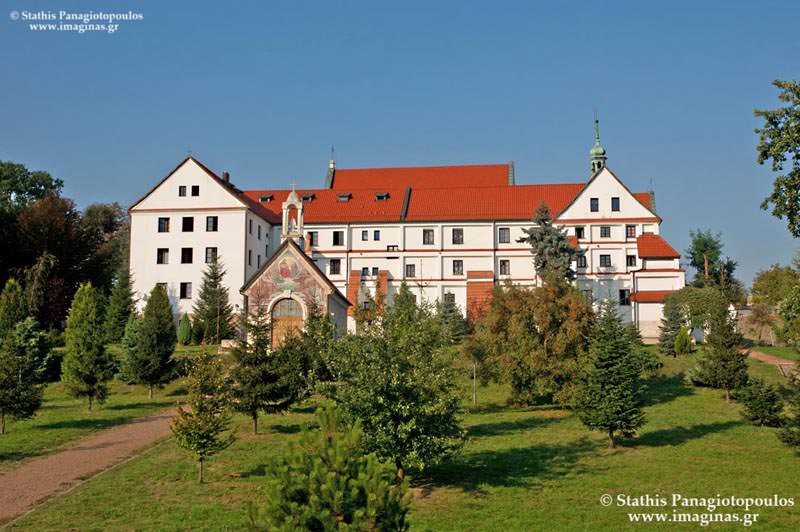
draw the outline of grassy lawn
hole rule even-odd
[[[769,355],[779,357],[796,362],[800,362],[800,354],[795,348],[791,347],[756,346],[754,346],[751,350],[759,351]]]
[[[465,414],[464,423],[469,429],[469,442],[459,457],[422,475],[416,475],[411,523],[414,530],[637,530],[651,526],[628,523],[626,508],[600,506],[601,494],[711,496],[719,494],[752,497],[778,495],[797,498],[800,492],[799,457],[777,440],[774,429],[752,427],[741,421],[739,404],[725,405],[722,392],[683,386],[681,373],[693,363],[693,356],[667,360],[663,375],[649,382],[647,422],[639,437],[615,449],[607,449],[604,435],[587,431],[576,417],[565,411],[544,408],[516,409],[505,406],[508,390],[502,385],[479,389],[479,407]],[[250,436],[248,419],[236,418],[238,442],[208,463],[208,484],[196,484],[194,464],[171,440],[164,441],[140,457],[89,482],[26,516],[10,528],[15,530],[68,529],[93,530],[162,529],[227,530],[245,527],[247,501],[263,504],[264,464],[268,457],[285,449],[286,443],[296,438],[302,424],[311,418],[311,404],[287,414],[264,418],[262,435]],[[800,516],[795,508],[761,508],[756,527],[765,530],[800,529]],[[776,383],[784,380],[773,367],[753,361],[750,372]],[[741,530],[741,525],[712,524],[713,530]],[[672,525],[668,528],[698,529],[698,524]]]
[[[137,417],[162,410],[174,405],[184,397],[185,391],[180,381],[172,383],[162,390],[156,390],[153,399],[149,399],[146,387],[128,385],[112,380],[108,399],[104,405],[95,405],[92,411],[88,411],[86,401],[76,399],[68,395],[63,383],[54,383],[47,386],[42,407],[32,419],[16,421],[7,421],[6,434],[0,437],[0,471],[15,467],[23,460],[52,452],[75,440],[95,431],[126,423]],[[182,357],[201,351],[199,346],[179,346],[175,356]],[[110,350],[116,354],[119,348],[111,345]],[[216,352],[216,346],[210,348]]]

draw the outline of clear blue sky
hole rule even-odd
[[[0,113],[0,159],[17,161],[65,179],[65,192],[83,206],[94,201],[131,203],[177,164],[190,150],[215,171],[230,170],[234,183],[243,188],[287,186],[294,178],[303,186],[320,186],[333,143],[339,167],[516,162],[518,183],[586,180],[594,107],[599,111],[609,166],[634,190],[646,190],[653,179],[664,234],[680,251],[686,248],[691,227],[722,231],[726,252],[740,263],[739,276],[748,284],[758,269],[789,260],[798,246],[781,224],[758,206],[772,185],[769,169],[756,165],[753,108],[777,105],[772,78],[800,78],[800,2],[781,2],[429,2],[48,2],[1,0],[0,51],[3,59]],[[116,35],[28,32],[26,22],[10,20],[11,10],[138,10],[145,20],[122,24]]]

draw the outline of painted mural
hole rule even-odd
[[[285,248],[279,257],[275,258],[267,268],[247,291],[251,312],[257,308],[266,308],[277,295],[289,292],[294,296],[302,299],[308,309],[313,304],[325,312],[327,305],[327,296],[329,289],[321,284],[311,272],[307,264],[297,258],[290,248]]]

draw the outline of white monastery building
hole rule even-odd
[[[634,193],[605,165],[606,154],[597,137],[591,152],[591,175],[584,183],[516,185],[514,164],[395,168],[337,169],[331,160],[323,188],[308,190],[240,190],[231,183],[227,171],[220,177],[190,155],[130,209],[131,229],[130,269],[140,307],[155,283],[164,283],[178,313],[191,313],[208,263],[219,258],[226,271],[225,281],[237,313],[262,307],[275,318],[304,319],[312,302],[330,314],[339,328],[354,330],[353,305],[362,305],[379,284],[388,302],[404,280],[419,299],[453,301],[464,311],[473,316],[480,312],[496,283],[537,284],[529,245],[517,243],[542,201],[548,205],[555,221],[585,253],[574,264],[579,289],[595,301],[610,298],[617,300],[625,319],[635,323],[647,340],[657,337],[665,295],[685,286],[684,272],[679,263],[679,253],[659,235],[661,219],[655,212],[654,193]]]

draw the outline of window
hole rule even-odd
[[[498,242],[501,243],[510,243],[510,228],[504,227],[498,229]]]
[[[170,226],[170,219],[167,217],[159,217],[158,220],[158,232],[169,232]]]
[[[380,238],[381,234],[380,230],[374,230],[373,233],[373,240],[376,241],[380,241]]]
[[[453,260],[452,268],[453,270],[453,274],[456,275],[463,275],[463,260]]]
[[[626,238],[635,238],[636,236],[636,226],[634,225],[626,225]]]
[[[590,198],[590,211],[593,212],[598,212],[599,210],[599,202],[598,198]]]
[[[302,200],[304,203],[308,203],[313,201],[315,199],[315,195],[314,193],[310,193],[302,196]]]
[[[630,304],[630,290],[628,289],[620,289],[619,292],[619,305],[622,306],[629,306]]]
[[[373,276],[377,276],[379,274],[379,270],[378,267],[372,267],[372,271],[371,272]]]
[[[274,196],[271,194],[264,194],[260,195],[259,201],[263,203],[269,203],[273,200]]]
[[[206,232],[218,232],[218,216],[206,216]]]
[[[259,224],[257,228],[257,236],[258,240],[261,240],[262,236],[262,226]]]
[[[464,243],[464,239],[463,228],[453,228],[452,231],[452,243],[455,244],[462,244]]]
[[[586,268],[587,266],[587,259],[585,255],[581,255],[577,257],[577,267],[580,268]]]
[[[192,299],[192,282],[180,282],[180,299]]]
[[[247,222],[249,222],[248,227],[248,233],[251,234],[253,233],[253,220],[251,219]]]
[[[178,193],[179,197],[185,197],[187,194],[187,187],[185,186],[179,186],[178,189]]]
[[[433,245],[434,243],[434,233],[433,229],[424,229],[423,232],[423,244],[426,245]]]
[[[612,197],[611,200],[611,210],[615,212],[619,212],[620,210],[620,198],[618,197]]]
[[[455,296],[456,295],[451,292],[446,292],[444,295],[443,300],[445,304],[454,305],[455,303]]]
[[[610,267],[612,266],[611,261],[611,256],[609,255],[600,255],[600,266],[603,267]]]
[[[252,250],[248,250],[248,265],[251,266],[252,266]]]
[[[261,256],[259,253],[257,256],[257,267],[259,267],[260,269]]]
[[[397,245],[387,245],[386,248],[386,250],[391,252],[393,251],[395,252],[399,250],[399,246]]]
[[[181,248],[181,264],[191,264],[193,261],[193,248]]]
[[[631,267],[635,267],[637,264],[637,259],[636,255],[627,255],[626,258],[626,262],[627,266]]]
[[[310,246],[317,246],[318,244],[318,232],[316,231],[312,231],[308,233],[309,243]]]
[[[183,217],[182,220],[182,231],[185,232],[192,232],[194,227],[194,218],[192,217]]]
[[[362,302],[362,309],[365,310],[369,310],[372,308],[371,303],[371,301],[367,300],[366,300]]]
[[[343,246],[344,244],[344,232],[342,231],[333,231],[333,245],[336,246]]]
[[[510,261],[508,260],[500,260],[499,263],[499,270],[500,275],[510,275]]]
[[[361,272],[361,277],[367,277],[369,274],[369,268],[367,267],[362,267]]]
[[[389,199],[389,193],[387,192],[380,192],[375,194],[375,200],[378,201],[385,201]]]
[[[416,276],[415,264],[406,264],[405,267],[405,277],[412,277],[412,278]]]
[[[165,248],[158,248],[157,251],[157,264],[168,264],[169,249]]]
[[[331,259],[329,265],[329,274],[332,275],[338,275],[340,274],[341,264],[341,260],[339,259]]]
[[[338,202],[347,202],[351,199],[352,195],[351,193],[338,193],[337,198]]]
[[[199,185],[192,185],[191,190],[191,196],[195,197],[199,196],[199,189],[200,189]]]
[[[580,240],[585,238],[585,228],[583,227],[576,227],[575,230],[575,234],[576,238]]]
[[[362,230],[361,233],[361,240],[364,241],[368,241],[368,234],[369,234],[368,230]]]
[[[611,227],[609,226],[601,226],[600,229],[600,237],[603,238],[610,238],[611,236]]]
[[[217,261],[218,252],[216,247],[205,247],[205,263],[212,263]]]

